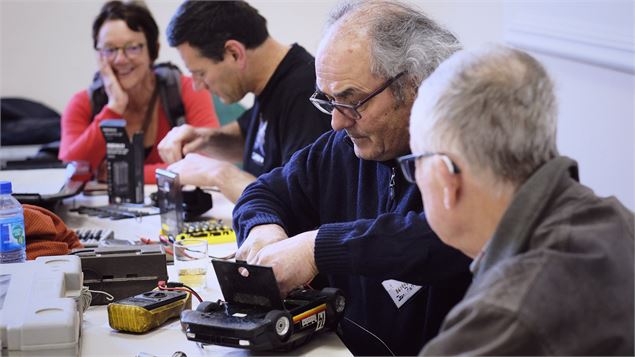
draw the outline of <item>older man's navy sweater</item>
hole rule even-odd
[[[355,355],[413,355],[419,352],[424,343],[436,335],[446,314],[462,297],[471,280],[468,269],[469,259],[458,251],[442,243],[429,227],[423,212],[421,196],[416,186],[407,182],[394,161],[384,162],[361,160],[355,156],[350,140],[343,131],[325,133],[313,144],[297,152],[286,165],[260,177],[246,189],[236,204],[233,219],[240,246],[251,228],[257,225],[273,223],[283,226],[290,236],[319,228],[315,245],[315,262],[320,273],[328,275],[329,285],[342,289],[347,299],[345,318],[340,325],[339,336]],[[388,278],[424,286],[398,309],[381,283]]]

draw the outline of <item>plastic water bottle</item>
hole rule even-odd
[[[12,186],[10,181],[0,181],[0,263],[18,263],[25,262],[26,258],[26,244],[23,209],[20,203],[11,195],[12,191]]]

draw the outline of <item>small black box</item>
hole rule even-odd
[[[132,203],[144,203],[144,184],[143,169],[144,159],[143,136],[142,132],[135,133],[130,142],[126,129],[126,121],[123,119],[111,119],[100,122],[100,128],[106,142],[107,178],[109,201],[110,204]]]

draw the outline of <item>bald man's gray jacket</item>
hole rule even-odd
[[[520,188],[502,219],[486,250],[475,262],[475,278],[465,297],[448,315],[438,336],[426,345],[422,355],[634,355],[634,215],[614,198],[599,198],[588,188],[577,182],[577,163],[567,158],[559,157],[545,164]]]

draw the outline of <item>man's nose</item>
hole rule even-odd
[[[203,80],[196,77],[194,77],[193,83],[193,87],[195,91],[198,91],[204,89],[209,89],[205,82]]]
[[[331,125],[333,130],[337,131],[349,128],[355,125],[355,120],[348,117],[343,114],[338,110],[334,109],[331,115]]]

